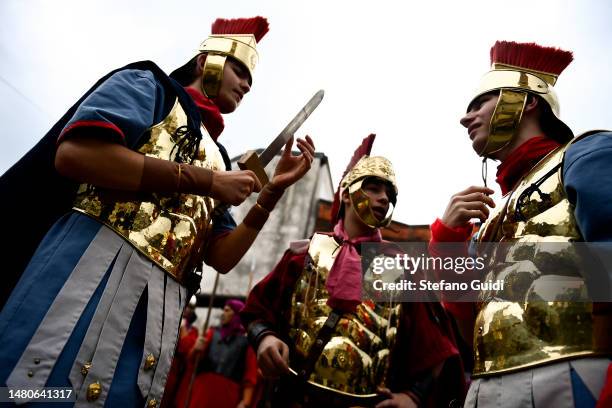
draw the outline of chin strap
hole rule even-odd
[[[483,157],[481,172],[481,174],[483,181],[485,187],[488,187],[487,184],[488,167],[487,156]]]

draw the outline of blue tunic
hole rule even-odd
[[[602,132],[584,138],[572,144],[567,150],[564,161],[563,174],[564,185],[571,203],[575,204],[575,216],[580,230],[586,242],[612,242],[612,132]]]
[[[101,230],[107,228],[91,218],[76,212],[69,212],[56,222],[42,241],[0,315],[0,386],[6,386],[7,381],[49,309],[88,249],[102,235]],[[128,69],[114,74],[91,93],[81,104],[60,135],[60,139],[72,137],[104,137],[135,150],[142,143],[150,127],[165,118],[171,105],[162,86],[150,71]],[[145,400],[139,387],[138,378],[141,367],[147,327],[148,293],[145,289],[134,308],[134,313],[121,349],[105,402],[105,406],[143,406]],[[75,319],[74,328],[68,337],[56,361],[49,363],[52,367],[46,382],[47,387],[55,386],[72,387],[69,377],[82,344],[110,278],[122,254],[117,248],[116,253],[100,273],[89,299],[83,299],[83,310]],[[231,231],[236,225],[229,211],[213,217],[213,235]],[[179,313],[186,300],[179,290],[179,301],[169,306],[167,298],[163,307],[167,314],[171,309]],[[171,285],[170,279],[153,264],[151,274],[163,273],[161,288]],[[129,259],[144,256],[131,254]],[[136,260],[143,265],[147,259]],[[111,240],[116,240],[119,236],[114,234]],[[56,402],[49,406],[60,407]],[[62,330],[61,323],[56,326]]]

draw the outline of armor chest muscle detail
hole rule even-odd
[[[583,240],[576,222],[573,205],[569,201],[562,182],[562,168],[564,155],[569,144],[552,152],[538,163],[520,182],[510,194],[505,211],[499,205],[481,229],[479,242],[501,242],[490,254],[492,262],[485,279],[504,280],[504,289],[500,292],[482,292],[480,310],[476,320],[474,336],[475,376],[496,375],[563,359],[602,354],[605,350],[598,349],[592,313],[593,304],[589,302],[581,267],[581,256],[570,243]],[[564,295],[570,290],[583,294],[580,301],[562,301]]]
[[[74,205],[74,209],[90,216],[101,222],[129,241],[133,246],[175,278],[181,282],[190,264],[190,258],[195,248],[204,244],[215,203],[210,197],[187,194],[162,194],[128,193],[100,189],[84,183],[79,189]],[[151,127],[148,140],[137,151],[148,156],[166,160],[174,160],[177,138],[177,129],[187,125],[187,117],[177,99],[171,111],[163,121]],[[225,170],[223,159],[217,146],[203,126],[201,128],[203,137],[198,148],[198,153],[193,165],[213,170]]]
[[[399,322],[400,304],[377,304],[370,300],[364,300],[353,314],[343,314],[330,341],[326,345],[308,381],[333,392],[339,392],[362,396],[376,393],[377,386],[384,386],[389,360],[389,354],[395,342]],[[333,237],[316,233],[311,240],[304,269],[295,286],[291,302],[290,319],[290,337],[293,343],[291,366],[299,372],[300,364],[307,356],[313,343],[331,311],[327,303],[330,296],[326,286],[328,275],[340,247]]]
[[[551,242],[562,241],[581,241],[582,237],[578,229],[574,215],[574,208],[569,202],[562,181],[562,163],[566,148],[560,148],[552,152],[533,168],[510,194],[501,227],[496,226],[504,210],[501,205],[493,211],[488,221],[483,225],[480,240],[486,242],[523,241],[530,239]]]

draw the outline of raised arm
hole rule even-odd
[[[298,181],[309,170],[314,159],[314,144],[310,137],[306,135],[306,139],[297,139],[297,146],[301,153],[298,157],[291,154],[293,139],[289,140],[277,165],[273,178],[262,190],[255,204],[250,210],[240,225],[232,231],[216,240],[209,246],[205,258],[206,263],[221,273],[227,273],[238,263],[249,249],[277,203],[282,196],[286,188]]]

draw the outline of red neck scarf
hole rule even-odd
[[[326,287],[330,295],[327,304],[334,309],[338,309],[344,312],[354,312],[357,305],[361,304],[362,278],[361,258],[357,250],[356,246],[363,242],[382,242],[382,237],[379,229],[373,229],[370,234],[357,237],[350,239],[344,227],[342,218],[334,227],[334,238],[341,243],[341,247],[329,272]]]
[[[209,98],[205,96],[199,91],[191,87],[184,87],[199,109],[202,121],[212,138],[216,141],[219,136],[222,132],[224,128],[224,120],[217,105]]]
[[[498,167],[496,181],[500,185],[502,193],[504,195],[514,188],[516,184],[526,172],[532,168],[545,156],[553,150],[561,145],[557,142],[544,136],[540,136],[529,139],[512,152]]]

